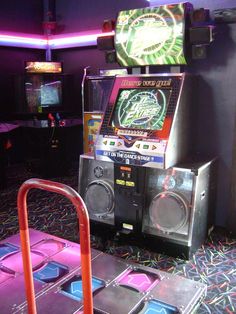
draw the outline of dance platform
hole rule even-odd
[[[94,313],[119,314],[145,314],[159,313],[164,314],[180,313],[185,314],[195,312],[206,295],[206,285],[186,278],[143,266],[109,255],[97,250],[91,249],[92,279],[93,303]],[[38,314],[74,314],[83,313],[83,298],[81,272],[81,249],[79,244],[29,228],[31,255],[37,311]],[[20,235],[16,234],[0,242],[0,294],[1,314],[20,313],[28,313],[27,307],[23,267],[20,244]]]

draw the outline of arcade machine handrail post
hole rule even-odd
[[[23,265],[25,280],[26,295],[28,306],[28,314],[37,314],[36,307],[34,285],[33,281],[32,264],[30,252],[30,243],[28,225],[27,200],[26,201],[29,190],[35,188],[60,194],[68,198],[76,208],[78,217],[80,238],[81,262],[83,295],[84,297],[83,310],[85,314],[93,314],[92,284],[91,258],[90,239],[90,235],[89,218],[87,208],[79,194],[75,190],[68,186],[63,184],[46,180],[32,178],[26,181],[22,184],[18,192],[17,201],[21,243],[22,251]]]

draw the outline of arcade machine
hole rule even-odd
[[[77,192],[70,187],[63,184],[39,179],[30,179],[22,184],[18,193],[18,209],[20,234],[14,235],[0,242],[0,292],[1,314],[19,313],[24,314],[34,314],[38,313],[51,314],[90,314],[95,313],[122,314],[126,313],[135,314],[159,313],[168,314],[176,313],[189,314],[195,312],[205,296],[206,292],[206,285],[195,281],[120,259],[90,248],[88,212],[83,201]],[[69,199],[77,211],[80,235],[80,244],[75,243],[35,230],[28,228],[26,198],[29,191],[34,188],[61,194]]]
[[[83,133],[84,153],[92,153],[94,149],[94,145],[98,131],[100,127],[103,116],[110,94],[114,81],[115,76],[119,74],[127,74],[127,69],[121,69],[99,70],[99,76],[97,73],[92,74],[91,69],[85,68],[84,73],[82,84],[82,101],[83,123],[84,128]]]
[[[87,205],[92,224],[101,230],[112,227],[118,235],[128,234],[127,241],[134,234],[143,238],[146,243],[153,243],[153,247],[166,253],[187,258],[198,249],[206,237],[208,225],[208,210],[214,189],[212,187],[212,169],[215,163],[211,160],[194,162],[190,158],[191,138],[194,104],[193,84],[194,78],[186,73],[163,73],[159,74],[148,74],[117,76],[115,80],[95,146],[95,158],[85,155],[81,156],[80,166],[79,190]],[[188,3],[161,6],[157,8],[146,8],[120,12],[117,19],[115,39],[117,58],[121,66],[182,65],[187,63],[184,47],[186,25],[192,6]]]
[[[25,62],[25,72],[24,76],[19,76],[15,78],[16,98],[16,112],[18,119],[17,124],[23,127],[25,138],[25,152],[27,152],[27,159],[29,164],[29,168],[41,174],[45,177],[51,177],[65,174],[69,167],[74,153],[74,142],[79,140],[79,133],[82,133],[82,121],[78,119],[68,119],[73,113],[73,100],[72,102],[73,78],[71,75],[63,73],[62,62]]]
[[[48,113],[55,114],[57,113],[62,114],[66,114],[71,113],[72,109],[71,105],[72,101],[70,94],[73,87],[73,79],[71,75],[63,73],[63,66],[61,62],[51,62],[25,61],[25,73],[21,76],[14,76],[14,84],[16,99],[15,98],[16,106],[15,112],[20,117],[24,118],[24,116],[29,119],[34,117],[40,120],[47,119]]]

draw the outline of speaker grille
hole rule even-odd
[[[114,192],[112,188],[109,184],[105,182],[100,180],[96,180],[96,181],[91,182],[87,187],[85,194],[85,202],[89,213],[98,216],[103,216],[109,214],[113,211],[114,203]]]
[[[188,217],[188,207],[184,199],[179,195],[173,192],[163,192],[155,196],[152,201],[149,208],[149,212],[151,223],[158,229],[164,232],[168,232],[168,233],[177,231],[186,224]]]

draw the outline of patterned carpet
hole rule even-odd
[[[208,313],[236,313],[236,239],[229,238],[225,230],[216,229],[208,238],[202,247],[196,253],[191,260],[187,261],[155,253],[136,246],[122,245],[115,241],[111,241],[102,242],[98,237],[92,237],[92,247],[103,250],[107,253],[135,262],[172,273],[184,276],[194,280],[203,282],[208,285],[207,295],[203,303],[198,310],[199,314]],[[29,223],[31,227],[76,242],[78,241],[78,236],[76,214],[71,204],[61,196],[48,192],[36,190],[29,191],[28,201]],[[10,166],[7,173],[8,180],[7,187],[0,191],[0,238],[1,240],[13,234],[18,233],[18,222],[16,201],[17,193],[20,185],[27,179],[40,176],[31,172],[27,171],[23,165]],[[76,164],[75,166],[66,177],[60,177],[51,180],[64,183],[76,189],[78,183],[77,170]]]

